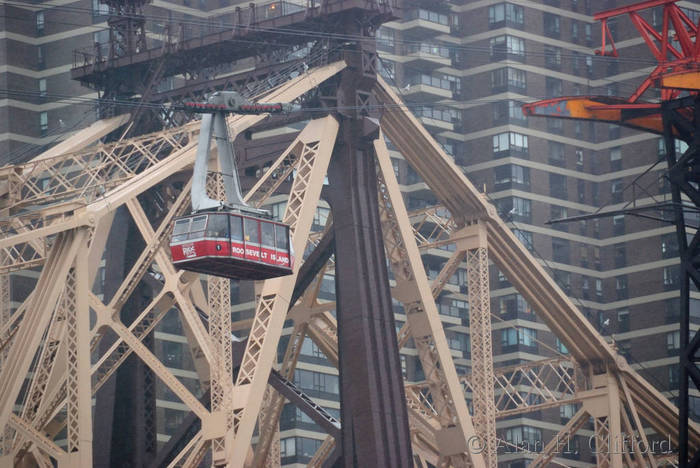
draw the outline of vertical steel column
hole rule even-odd
[[[0,326],[9,323],[11,308],[10,306],[11,296],[10,274],[8,273],[0,275]],[[13,431],[9,426],[5,428],[0,427],[0,458],[9,456],[12,446]],[[0,351],[0,368],[1,370],[5,359],[9,351],[9,347],[10,339],[8,338],[7,343],[0,341],[3,345]],[[6,462],[11,463],[9,457]],[[6,337],[0,336],[0,340]],[[4,253],[0,253],[0,255],[7,255]]]
[[[97,390],[95,397],[95,416],[94,425],[93,460],[94,468],[107,468],[111,467],[112,443],[114,416],[117,394],[117,382],[122,371],[118,370]],[[104,267],[103,300],[107,303],[111,301],[120,286],[125,274],[125,261],[129,224],[127,209],[123,207],[116,210],[115,221],[111,227],[105,248],[104,259]],[[100,342],[97,348],[98,355],[102,355],[108,351],[115,340],[105,337]]]
[[[233,372],[231,334],[230,279],[208,275],[207,280],[207,290],[209,310],[209,333],[211,341],[213,361],[210,368],[211,382],[211,411],[224,426],[219,428],[221,436],[212,439],[212,456],[214,464],[224,464],[226,460],[225,435],[233,427],[233,410],[232,406],[233,388]],[[209,181],[208,187],[211,197],[215,200],[225,200],[224,180],[220,175]]]
[[[485,227],[479,223],[465,229],[472,234],[468,239],[469,244],[466,256],[471,348],[471,381],[473,393],[473,416],[474,426],[481,439],[486,466],[494,468],[497,466],[496,415],[494,392],[494,381],[489,281],[487,238]]]
[[[410,441],[387,269],[377,204],[376,173],[374,155],[369,147],[358,147],[357,143],[361,141],[356,122],[345,121],[341,127],[344,140],[336,149],[329,172],[332,189],[331,205],[336,239],[336,284],[340,367],[343,467],[360,466],[403,467],[411,465]]]
[[[65,305],[66,319],[66,332],[64,336],[67,342],[66,350],[67,376],[67,449],[68,455],[65,466],[74,467],[92,467],[92,400],[90,362],[90,317],[88,299],[89,288],[88,273],[88,259],[87,234],[85,244],[78,249],[74,264],[67,276],[62,301]],[[58,466],[63,466],[62,459]]]
[[[375,157],[373,149],[373,140],[378,137],[378,122],[369,118],[372,112],[370,91],[376,80],[376,53],[363,43],[357,49],[347,53],[348,70],[343,73],[338,91],[338,103],[354,103],[359,108],[342,116],[341,128],[329,169],[329,199],[333,216],[336,250],[336,284],[342,432],[342,459],[337,464],[346,467],[412,467],[410,438],[387,267],[378,205]]]
[[[679,464],[680,468],[700,466],[700,451],[691,456],[688,445],[689,415],[689,378],[694,382],[696,388],[700,388],[700,370],[697,365],[697,352],[700,347],[700,333],[696,332],[690,341],[690,280],[696,287],[700,287],[700,266],[697,261],[700,250],[700,234],[697,230],[689,244],[685,223],[683,199],[682,195],[686,195],[696,209],[700,204],[700,192],[696,187],[698,180],[698,162],[700,158],[700,98],[691,96],[685,98],[664,102],[662,106],[662,114],[664,125],[664,137],[671,189],[680,261],[680,322],[679,389],[678,403],[679,409]],[[675,139],[686,141],[689,145],[688,150],[680,157],[676,154]],[[678,112],[678,108],[693,108],[692,116]]]

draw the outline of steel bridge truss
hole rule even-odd
[[[323,273],[336,267],[332,259],[334,222],[330,218],[322,234],[310,232],[340,125],[334,116],[312,119],[245,197],[253,206],[263,206],[287,178],[293,177],[283,221],[290,225],[295,252],[316,248],[304,263],[297,262],[292,275],[256,284],[256,306],[253,319],[231,324],[229,282],[208,276],[205,290],[198,275],[175,270],[167,253],[167,239],[173,218],[187,209],[189,174],[194,160],[197,123],[107,145],[88,145],[125,120],[102,122],[66,142],[64,153],[43,155],[25,164],[3,168],[0,173],[4,217],[1,240],[0,405],[0,467],[25,459],[40,466],[83,467],[92,465],[92,398],[131,353],[136,355],[199,420],[199,429],[170,459],[168,466],[197,466],[208,452],[215,464],[235,467],[279,465],[279,418],[285,398],[267,382],[274,368],[282,379],[292,380],[304,339],[311,339],[335,366],[340,362],[334,304],[318,300]],[[558,443],[592,422],[599,446],[632,433],[648,444],[646,427],[677,444],[677,408],[634,371],[595,330],[496,214],[494,209],[405,107],[391,88],[379,78],[372,97],[389,109],[380,117],[380,132],[373,143],[376,166],[375,180],[384,250],[395,279],[390,293],[404,308],[408,319],[397,335],[398,349],[413,343],[425,374],[424,382],[404,384],[414,465],[496,467],[497,455],[496,419],[563,404],[577,404],[578,411],[554,440],[533,456],[535,466],[544,466],[558,455]],[[488,275],[489,261],[495,263],[567,348],[570,355],[503,369],[493,370]],[[467,268],[473,367],[469,376],[457,375],[435,301],[459,266]],[[107,304],[92,289],[116,210],[125,208],[143,240],[144,248]],[[170,309],[178,309],[202,388],[210,391],[209,409],[163,364],[144,341]],[[433,191],[442,206],[411,213],[406,211],[384,139],[388,138]],[[346,68],[346,63],[339,62],[312,69],[261,96],[261,100],[291,102]],[[161,288],[130,324],[120,321],[120,310],[145,277],[158,282]],[[626,454],[599,449],[598,466],[662,466],[651,452],[638,450]],[[8,274],[32,268],[39,272],[35,290],[12,310]],[[421,250],[453,243],[456,248],[435,280],[428,280],[421,262]],[[339,448],[336,431],[324,441],[310,464],[318,467]],[[228,121],[235,136],[261,121],[265,116],[234,116]],[[232,357],[231,329],[248,337],[239,366]],[[293,328],[282,362],[277,363],[277,349],[285,321],[292,320]],[[144,210],[144,200],[156,193],[163,204],[161,216],[154,218]],[[89,355],[108,334],[116,337],[104,353],[91,360]],[[688,444],[700,447],[700,432],[691,424]],[[54,439],[65,428],[68,446],[60,447]],[[214,178],[210,187],[213,196],[221,191]],[[474,409],[471,415],[465,397],[471,397]],[[251,445],[257,425],[259,439]],[[91,326],[90,311],[97,319]]]

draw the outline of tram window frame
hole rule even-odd
[[[224,214],[217,214],[213,215],[209,215],[207,220],[206,235],[208,237],[220,238],[224,238],[228,239],[230,230],[229,225],[228,217]],[[225,224],[225,229],[224,226],[219,226],[216,232],[213,232],[211,227],[215,222],[223,220]],[[220,229],[224,228],[223,233]]]
[[[256,244],[259,245],[260,243],[260,227],[259,229],[260,224],[257,219],[244,217],[243,219],[244,231],[243,230],[244,238],[246,243]],[[255,227],[255,237],[249,236],[249,224],[254,225]]]
[[[192,239],[200,238],[206,231],[206,227],[208,220],[208,215],[204,215],[198,216],[193,217],[190,225],[189,232],[189,238]],[[203,217],[203,221],[201,227],[197,224]]]
[[[173,243],[187,240],[189,234],[189,230],[191,223],[191,218],[186,218],[184,219],[180,219],[175,221],[173,229],[172,242]],[[182,225],[183,229],[179,231],[178,228]]]
[[[275,224],[275,235],[276,239],[275,244],[275,248],[279,250],[284,250],[285,252],[289,252],[289,236],[288,231],[289,233],[288,227],[283,225]],[[279,235],[281,231],[282,235]]]
[[[271,248],[275,248],[275,224],[271,222],[260,221],[260,233],[261,237],[260,242],[262,246]],[[271,229],[271,232],[267,234],[271,234],[271,242],[266,242],[266,228]]]
[[[231,241],[241,242],[245,241],[244,240],[243,217],[239,216],[229,216],[230,219],[229,226],[230,237]],[[233,229],[236,227],[237,231]]]

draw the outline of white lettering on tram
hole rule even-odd
[[[182,250],[183,254],[186,258],[191,258],[196,256],[196,252],[194,244],[188,244],[182,246]]]

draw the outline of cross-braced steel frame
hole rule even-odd
[[[7,355],[0,369],[0,420],[3,467],[21,460],[43,466],[90,466],[92,445],[91,398],[129,356],[134,354],[186,405],[200,425],[168,456],[168,466],[197,466],[208,453],[216,464],[237,467],[279,463],[278,422],[283,399],[268,383],[275,366],[284,379],[292,377],[304,338],[311,339],[342,372],[344,348],[338,334],[343,305],[319,300],[318,293],[325,270],[339,272],[343,260],[333,235],[346,220],[333,216],[319,235],[310,231],[326,176],[343,138],[346,121],[364,122],[361,172],[370,193],[358,194],[357,202],[376,204],[375,245],[382,249],[395,280],[387,292],[406,309],[407,322],[390,342],[392,355],[412,340],[425,373],[425,381],[401,386],[402,397],[382,395],[405,411],[413,465],[492,467],[496,460],[495,419],[559,404],[576,403],[581,407],[555,440],[574,434],[593,418],[595,431],[602,441],[633,431],[646,441],[648,429],[679,443],[675,426],[678,410],[627,364],[590,324],[507,227],[486,200],[405,107],[392,89],[379,78],[358,91],[387,110],[375,118],[329,114],[311,120],[246,195],[247,202],[262,207],[287,179],[291,181],[284,221],[290,225],[295,252],[313,251],[305,262],[298,260],[292,275],[259,283],[253,318],[230,324],[227,282],[208,277],[205,289],[197,275],[175,270],[165,247],[172,219],[187,209],[190,171],[194,160],[198,123],[107,145],[86,146],[111,124],[100,123],[76,136],[70,151],[3,169],[4,208],[9,215],[0,240],[4,274],[35,267],[39,271],[36,289],[4,318],[0,328],[0,346]],[[487,260],[496,264],[571,353],[569,357],[494,371],[491,363]],[[469,273],[470,328],[474,337],[472,352],[484,358],[468,377],[457,376],[435,301],[452,273],[465,262]],[[91,290],[117,209],[124,209],[143,240],[144,248],[107,304]],[[143,342],[173,306],[181,318],[200,382],[209,392],[210,408],[184,385]],[[411,213],[406,210],[384,140],[386,136],[428,185],[443,206]],[[262,96],[261,100],[289,102],[328,80],[370,72],[350,59],[311,70]],[[158,280],[160,288],[129,324],[120,319],[121,309],[143,280]],[[421,251],[450,242],[456,249],[434,281],[428,280],[421,261]],[[600,452],[599,466],[659,466],[662,462],[649,452],[623,454]],[[328,437],[311,462],[318,467],[338,449],[341,457],[360,446]],[[142,204],[156,189],[166,194],[167,214],[151,220]],[[236,116],[228,120],[232,134],[237,135],[263,120],[265,116]],[[277,348],[286,319],[294,326],[282,363],[277,364]],[[229,327],[247,337],[241,357],[231,358]],[[534,457],[534,466],[543,466],[558,456],[555,441]],[[108,349],[89,361],[88,356],[108,334],[116,337]],[[700,447],[700,432],[690,423],[688,445]],[[70,445],[61,448],[54,438],[65,427]],[[464,392],[474,394],[474,415],[468,411]],[[390,435],[398,445],[403,440],[400,426]],[[345,422],[354,415],[343,413],[341,428],[353,427]],[[523,391],[539,396],[539,402],[523,397]],[[258,443],[251,445],[258,425]],[[90,325],[89,312],[97,319]]]
[[[691,337],[690,322],[690,293],[691,281],[695,288],[700,288],[700,236],[697,226],[687,226],[685,212],[689,209],[698,209],[700,205],[700,192],[698,188],[698,165],[700,161],[700,99],[697,95],[665,102],[662,107],[662,115],[664,123],[664,137],[673,205],[681,268],[680,287],[680,361],[678,405],[680,414],[679,425],[679,467],[700,467],[700,452],[688,444],[689,418],[689,392],[691,380],[696,389],[700,389],[700,369],[697,364],[700,345],[700,332],[695,332]],[[682,154],[677,154],[676,139],[687,142],[689,148]]]

